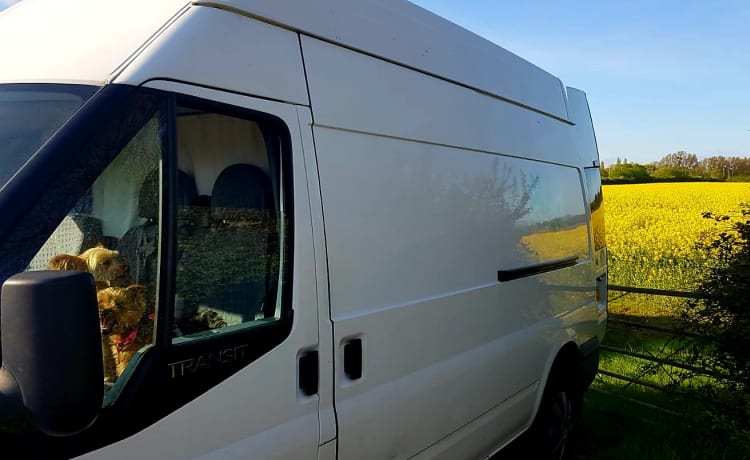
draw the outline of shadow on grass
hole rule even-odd
[[[593,391],[589,391],[586,395],[583,418],[578,432],[576,455],[576,459],[660,459],[685,458],[680,455],[682,442],[678,436],[683,430],[681,417],[670,415],[658,410],[637,404],[623,396]]]
[[[747,429],[718,430],[713,419],[706,417],[708,408],[698,401],[683,400],[683,404],[677,408],[681,414],[676,415],[639,403],[643,400],[650,400],[660,406],[673,406],[676,400],[672,397],[653,390],[632,388],[625,391],[618,390],[616,385],[608,385],[597,382],[586,394],[583,418],[579,429],[575,459],[600,459],[607,460],[630,459],[685,459],[689,460],[708,459],[750,459],[747,438]]]

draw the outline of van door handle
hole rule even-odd
[[[299,374],[298,378],[299,382],[299,387],[303,394],[307,396],[311,396],[318,393],[319,385],[319,365],[318,350],[310,350],[299,357],[298,362],[299,369],[298,370]]]
[[[348,341],[343,347],[344,357],[344,374],[351,380],[357,380],[361,378],[363,373],[362,338],[356,338]]]

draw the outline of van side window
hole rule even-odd
[[[123,375],[135,356],[153,344],[155,307],[157,303],[160,208],[161,198],[160,187],[162,146],[159,117],[154,115],[127,144],[68,213],[31,261],[28,268],[32,270],[72,270],[90,272],[95,280],[100,314],[105,388],[110,389]]]
[[[284,261],[286,215],[283,207],[281,161],[279,133],[261,119],[246,119],[177,106],[177,151],[178,165],[177,194],[177,253],[174,326],[173,331],[175,343],[281,320],[281,284]]]

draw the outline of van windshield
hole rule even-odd
[[[93,95],[97,88],[88,86],[52,84],[1,84],[0,89],[0,190],[7,182],[46,141]]]

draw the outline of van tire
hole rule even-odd
[[[576,428],[582,412],[583,395],[574,381],[559,368],[551,374],[546,386],[538,412],[528,432],[528,445],[534,454],[532,458],[549,459],[561,459],[572,458],[575,442]]]

